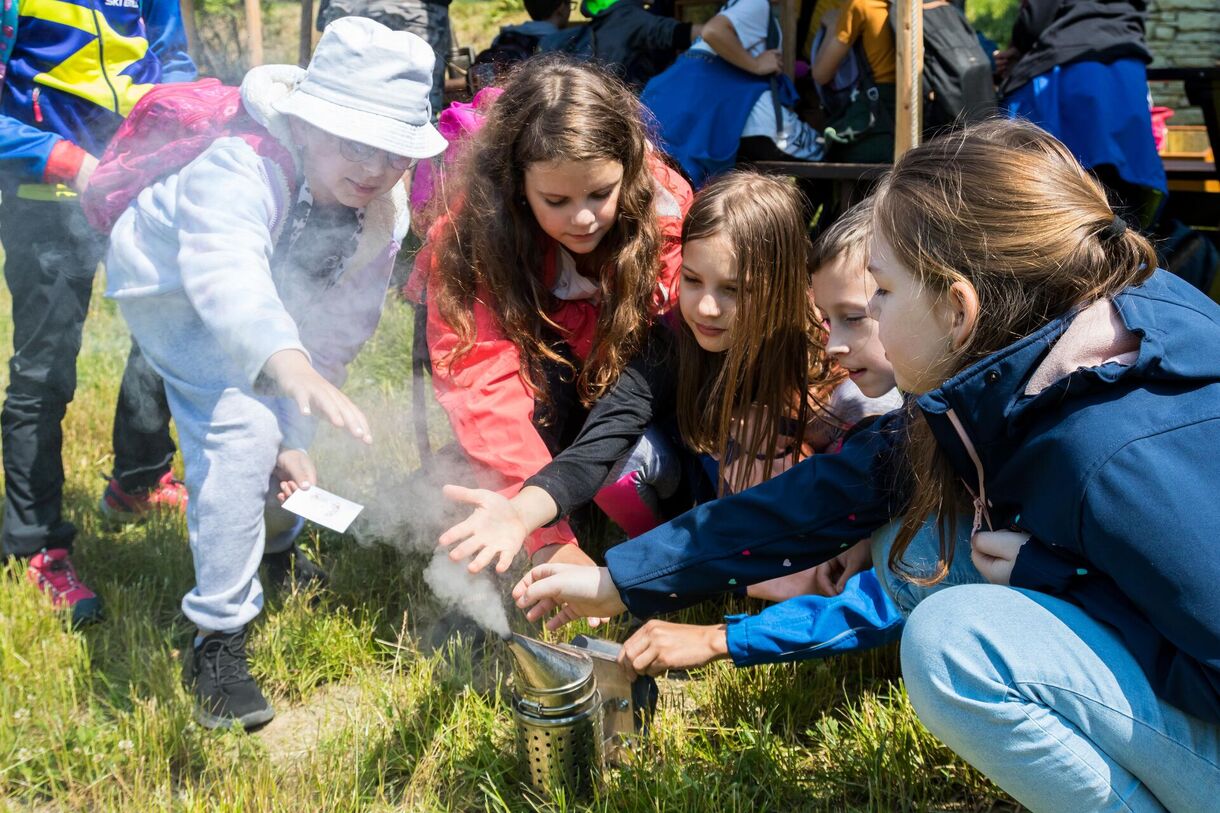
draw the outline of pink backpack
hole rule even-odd
[[[150,89],[133,108],[110,141],[81,199],[83,209],[90,225],[107,235],[119,217],[142,190],[182,169],[216,140],[228,136],[240,137],[261,155],[274,161],[281,167],[290,185],[295,184],[296,172],[292,155],[280,142],[250,116],[242,105],[239,89],[223,85],[218,80],[209,78],[189,83],[162,84]]]

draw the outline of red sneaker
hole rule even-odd
[[[66,549],[58,548],[43,551],[30,558],[27,569],[27,578],[43,592],[49,595],[56,608],[71,608],[73,626],[102,620],[101,601],[96,594],[79,580]]]
[[[110,518],[124,522],[137,520],[155,510],[161,509],[184,512],[188,499],[187,489],[182,482],[174,478],[172,472],[166,472],[155,486],[142,493],[130,493],[121,488],[116,478],[110,478],[101,498],[99,507],[103,514]]]

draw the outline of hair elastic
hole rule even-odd
[[[1109,240],[1118,239],[1127,231],[1128,226],[1125,220],[1121,215],[1115,214],[1111,222],[1104,227],[1102,231],[1102,237]]]

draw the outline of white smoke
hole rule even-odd
[[[475,486],[470,466],[453,452],[434,455],[427,472],[419,467],[410,407],[361,392],[352,397],[368,418],[374,442],[372,447],[363,447],[329,427],[322,428],[311,452],[319,467],[319,485],[365,505],[365,509],[350,531],[361,545],[388,544],[403,552],[427,555],[431,558],[422,576],[438,600],[498,636],[505,637],[511,631],[501,588],[508,582],[497,579],[491,567],[476,575],[467,570],[468,561],[455,562],[436,544],[440,533],[469,514],[467,506],[452,504],[442,496],[442,486],[447,483]],[[443,415],[433,414],[431,422],[444,421]]]

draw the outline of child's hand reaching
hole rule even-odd
[[[526,611],[527,620],[536,621],[553,610],[558,612],[546,622],[547,629],[554,630],[578,618],[600,618],[615,615],[626,610],[607,568],[547,563],[534,568],[522,578],[514,588],[512,595],[518,607]]]
[[[463,521],[451,527],[440,536],[438,542],[443,547],[457,545],[450,550],[449,557],[456,562],[474,556],[467,569],[476,574],[498,557],[495,569],[499,574],[506,571],[530,532],[509,499],[495,492],[482,489],[470,489],[455,485],[445,485],[442,492],[447,499],[474,506],[474,511]]]
[[[812,592],[819,595],[832,596],[842,593],[848,581],[855,575],[872,567],[871,539],[865,538],[834,558],[816,567]]]
[[[367,420],[359,408],[338,389],[324,378],[313,368],[305,354],[298,350],[281,350],[271,355],[264,366],[263,373],[276,383],[282,394],[295,402],[303,415],[311,415],[316,413],[338,428],[345,428],[356,438],[370,445],[372,440]]]
[[[724,624],[712,626],[682,624],[651,619],[625,642],[618,662],[634,676],[642,674],[659,675],[671,670],[696,668],[728,656],[726,628]]]
[[[317,479],[316,469],[311,459],[305,451],[298,449],[281,449],[277,458],[273,476],[279,483],[280,489],[277,496],[280,502],[284,501],[293,493],[298,490],[308,490]]]

